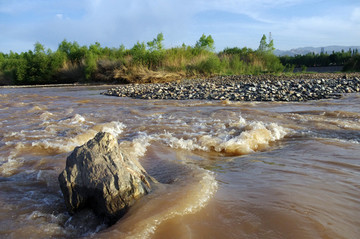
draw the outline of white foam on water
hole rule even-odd
[[[43,119],[41,120],[46,121],[50,119],[53,115],[53,113],[46,111],[44,112],[40,115],[40,119]]]
[[[13,138],[11,137],[17,138],[21,138],[25,137],[25,131],[21,130],[23,131],[17,132],[12,132],[6,133],[3,135],[6,141],[7,140],[9,140],[6,138]]]
[[[117,137],[121,134],[126,126],[122,123],[118,121],[115,121],[103,123],[96,123],[89,121],[87,121],[85,117],[79,114],[63,119],[57,120],[53,118],[49,118],[53,114],[45,112],[39,117],[43,120],[40,128],[30,129],[6,133],[5,132],[3,140],[10,153],[12,159],[26,155],[51,155],[69,152],[73,150],[74,148],[83,144],[92,138],[99,132],[108,132]],[[6,172],[14,171],[15,163],[11,161],[3,167],[12,165],[11,170],[6,170]]]
[[[9,157],[1,159],[2,163],[0,166],[0,175],[5,177],[13,175],[17,170],[19,168],[24,164],[24,159],[22,158],[14,158],[14,157],[10,155]]]
[[[112,121],[112,122],[100,124],[93,127],[93,129],[98,129],[99,132],[106,132],[111,133],[114,137],[118,137],[123,131],[126,126],[122,123],[118,121]]]
[[[159,137],[163,140],[164,140],[166,144],[170,146],[171,148],[180,149],[184,149],[192,151],[195,150],[201,150],[206,151],[207,149],[208,148],[204,147],[197,143],[197,139],[196,138],[190,139],[185,139],[176,137],[172,134],[168,132],[164,132],[166,133],[160,135]]]
[[[214,149],[218,152],[224,152],[233,154],[238,155],[248,154],[258,150],[262,150],[268,147],[270,142],[275,142],[273,141],[279,140],[284,137],[287,133],[284,128],[274,123],[267,125],[261,122],[254,122],[245,127],[245,130],[240,133],[240,135],[225,140],[216,137],[208,139],[207,137],[203,137],[200,141],[201,144]]]
[[[58,123],[65,124],[80,124],[85,122],[87,120],[84,117],[79,114],[75,114],[74,116],[67,119],[62,120]]]
[[[112,121],[112,122],[94,125],[94,126],[90,128],[87,126],[83,128],[75,129],[81,132],[71,132],[75,135],[71,138],[65,137],[52,137],[48,139],[44,139],[36,141],[31,143],[31,146],[35,148],[39,148],[40,150],[44,150],[50,153],[61,153],[68,152],[72,151],[75,147],[79,146],[85,143],[92,138],[99,132],[108,132],[112,134],[116,137],[123,132],[124,127],[126,126],[122,123],[117,121]],[[77,122],[83,122],[83,117],[77,117]],[[49,131],[55,133],[57,132],[51,131]]]
[[[350,140],[347,142],[349,142],[353,144],[360,144],[360,138],[358,142],[358,140]]]
[[[36,105],[34,106],[27,111],[29,113],[37,112],[38,111],[42,111],[46,109],[46,108],[43,104],[43,106]]]
[[[23,148],[24,144],[21,142],[5,142],[4,153],[0,159],[0,176],[4,176],[7,177],[17,173],[18,172],[18,168],[22,167],[24,165],[25,159],[22,157],[17,156],[17,152]]]
[[[248,123],[246,120],[240,117],[239,121],[233,122],[226,124],[219,122],[215,122],[215,124],[208,126],[214,128],[207,131],[203,131],[189,136],[185,139],[183,137],[175,136],[171,133],[167,132],[159,136],[163,142],[173,148],[180,149],[210,151],[223,152],[236,155],[243,155],[268,148],[271,142],[274,142],[283,138],[288,134],[289,130],[275,123],[266,123],[258,121]]]
[[[153,138],[155,137],[149,136],[145,133],[139,133],[139,136],[135,137],[132,141],[124,141],[120,142],[120,147],[123,151],[125,153],[131,158],[134,159],[138,159],[143,156],[144,156],[151,141],[155,139]]]

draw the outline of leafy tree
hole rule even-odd
[[[352,56],[349,60],[344,66],[344,71],[360,71],[360,54],[355,54],[357,55]]]
[[[266,52],[267,48],[267,46],[266,37],[264,33],[262,37],[262,39],[261,37],[259,48],[258,46],[258,51],[261,52]]]
[[[26,77],[26,73],[27,63],[25,59],[21,58],[19,54],[11,52],[10,50],[10,54],[6,56],[1,66],[6,78],[12,79],[12,81],[16,84],[20,84],[25,81]]]
[[[164,58],[164,48],[163,43],[164,37],[162,33],[159,33],[156,38],[153,39],[153,41],[146,42],[149,49],[150,50],[146,52],[146,63],[149,69],[151,69],[155,70],[161,66],[163,58]]]
[[[110,53],[110,57],[109,58],[120,62],[124,64],[125,62],[125,57],[128,53],[129,49],[128,51],[122,43],[119,47],[120,48],[112,48]]]
[[[65,53],[68,57],[70,56],[71,48],[72,44],[65,39],[59,44],[58,49],[58,51]]]
[[[267,39],[265,35],[264,33],[260,41],[260,43],[258,48],[258,52],[263,53],[270,54],[268,53],[272,54],[275,49],[274,46],[273,39],[270,39],[270,42],[267,43]]]
[[[202,35],[198,41],[197,41],[195,45],[195,49],[202,50],[214,51],[215,49],[214,45],[214,41],[211,35],[207,36],[204,34],[202,34]]]
[[[49,53],[50,68],[52,73],[55,74],[63,67],[66,61],[66,54],[60,51],[56,51],[50,54]]]
[[[146,47],[144,42],[140,43],[139,40],[130,50],[130,55],[132,56],[132,60],[134,64],[145,65],[146,59],[146,54],[147,52]]]
[[[147,46],[148,46],[150,51],[163,51],[164,47],[163,43],[164,39],[164,37],[162,33],[159,33],[156,38],[152,39],[154,40],[152,41],[147,42]]]
[[[332,52],[330,55],[326,53],[314,54],[316,53],[309,53],[305,55],[297,55],[292,57],[288,56],[284,56],[280,57],[282,64],[287,65],[287,64],[291,65],[295,65],[296,67],[300,67],[303,65],[307,67],[320,66],[325,66],[334,65],[341,66],[345,64],[351,59],[353,51],[348,51],[346,52],[342,50],[341,52]]]
[[[35,54],[45,54],[45,48],[41,43],[37,42],[36,42],[34,46],[34,50]]]
[[[262,62],[263,67],[262,71],[265,72],[271,72],[275,73],[276,72],[280,72],[284,70],[284,66],[281,63],[278,57],[273,54],[274,50],[275,50],[274,45],[273,39],[271,39],[268,43],[266,37],[264,33],[261,39],[257,52],[259,58]]]
[[[39,43],[36,43],[34,48],[34,52],[29,51],[24,57],[27,59],[28,65],[27,71],[29,84],[32,84],[36,82],[45,83],[50,80],[49,61],[49,59],[45,53],[45,47]]]
[[[99,56],[102,54],[102,50],[101,46],[99,42],[95,42],[95,44],[91,44],[89,47],[89,51],[93,54]]]
[[[67,56],[67,57],[71,62],[73,64],[80,64],[82,60],[85,56],[87,49],[87,47],[83,46],[82,48],[75,40],[73,43],[66,41],[66,39],[59,44],[58,50],[64,52]]]

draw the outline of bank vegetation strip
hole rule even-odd
[[[294,67],[302,67],[304,71],[310,66],[343,65],[345,70],[352,71],[360,71],[360,55],[357,51],[342,52],[329,54],[325,53],[291,57],[278,57],[273,54],[274,49],[274,43],[272,39],[267,39],[265,35],[261,38],[258,49],[254,50],[246,47],[241,48],[235,47],[225,49],[219,52],[215,52],[215,44],[211,35],[202,35],[193,46],[185,45],[166,49],[163,44],[164,36],[160,32],[152,41],[144,42],[137,42],[132,48],[127,49],[122,45],[117,48],[103,47],[97,42],[89,46],[81,46],[76,42],[71,42],[64,40],[60,43],[56,51],[46,48],[38,41],[34,46],[34,50],[20,53],[11,52],[6,54],[0,52],[0,85],[68,84],[79,83],[150,83],[169,82],[189,78],[207,78],[213,76],[244,75],[256,75],[267,74],[280,75],[293,74]]]

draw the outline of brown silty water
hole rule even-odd
[[[108,87],[67,87],[61,88],[32,88],[0,89],[0,221],[0,238],[226,238],[360,238],[360,94],[345,95],[342,99],[314,101],[306,103],[190,101],[157,100],[149,101],[105,96],[98,94]],[[92,138],[99,131],[111,132],[117,137],[120,145],[131,157],[139,161],[160,183],[151,193],[140,200],[114,225],[108,228],[88,210],[72,216],[67,213],[57,179],[58,175],[65,167],[66,158],[74,148]]]

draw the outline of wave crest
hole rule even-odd
[[[189,150],[194,150],[211,151],[222,152],[237,155],[242,155],[264,150],[268,148],[271,142],[274,142],[283,138],[288,134],[289,130],[275,123],[266,123],[257,121],[248,123],[243,119],[242,119],[237,123],[226,125],[215,132],[204,132],[199,135],[186,139],[174,136],[170,133],[163,134],[162,137],[167,145],[173,148],[177,148]]]

